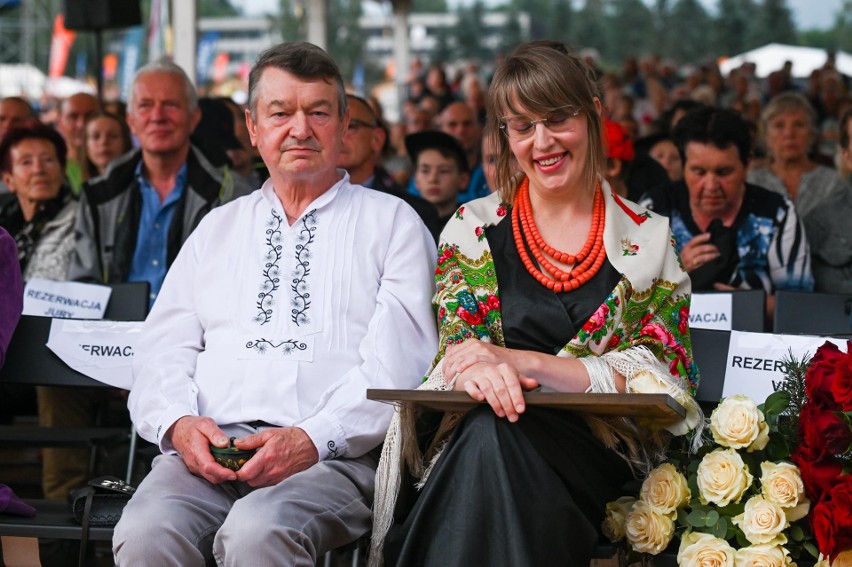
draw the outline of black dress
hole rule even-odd
[[[597,543],[606,503],[620,497],[622,485],[633,477],[625,461],[593,436],[583,419],[569,412],[529,407],[515,424],[496,416],[488,405],[469,412],[458,426],[421,492],[405,485],[398,498],[392,526],[385,541],[385,560],[388,565],[484,566],[499,567],[586,566]],[[572,292],[557,294],[540,285],[523,267],[512,237],[510,221],[485,229],[497,272],[503,319],[503,329],[507,347],[555,354],[570,340],[616,286],[620,276],[608,261],[587,284]]]

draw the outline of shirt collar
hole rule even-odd
[[[337,172],[340,177],[338,181],[312,201],[305,209],[301,215],[307,214],[308,212],[321,209],[333,202],[341,187],[350,184],[348,172],[338,168]],[[284,213],[283,207],[275,192],[272,178],[268,178],[260,190],[263,197],[272,207],[282,213]]]
[[[168,202],[176,200],[183,194],[187,183],[188,171],[188,167],[185,161],[175,177],[175,184],[173,190],[166,198],[164,202]],[[137,164],[134,171],[135,178],[140,187],[144,191],[155,191],[149,180],[144,176],[143,169],[144,160],[140,160]]]

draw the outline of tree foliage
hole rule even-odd
[[[198,0],[197,7],[199,17],[231,17],[240,15],[240,11],[231,4],[230,0]]]

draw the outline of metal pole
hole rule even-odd
[[[327,0],[310,0],[308,4],[308,22],[307,41],[325,50],[328,49],[326,22]]]
[[[173,57],[175,63],[182,67],[192,81],[196,84],[197,30],[197,0],[171,0],[174,47]]]

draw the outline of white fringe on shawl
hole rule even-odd
[[[425,466],[417,444],[416,435],[404,435],[403,424],[411,425],[415,420],[413,405],[401,404],[396,409],[385,440],[376,474],[372,537],[367,567],[380,567],[384,564],[383,551],[384,540],[390,528],[401,482],[403,466],[407,465],[413,476],[419,477],[418,490],[424,485],[451,432],[464,414],[460,412],[446,414],[431,445],[425,453],[430,462]],[[637,346],[618,352],[609,352],[594,360],[595,367],[599,361],[626,377],[627,393],[666,393],[686,407],[688,416],[680,423],[664,427],[676,435],[682,435],[694,429],[693,451],[700,446],[704,421],[701,409],[687,391],[685,380],[672,376],[664,364],[645,346]],[[439,363],[418,390],[440,391],[449,389],[442,373],[442,364]],[[613,450],[618,440],[615,435],[605,433],[597,419],[589,423],[595,433],[606,436],[602,441]],[[651,469],[652,463],[638,463],[623,454],[631,466]],[[586,360],[580,359],[589,368]]]

